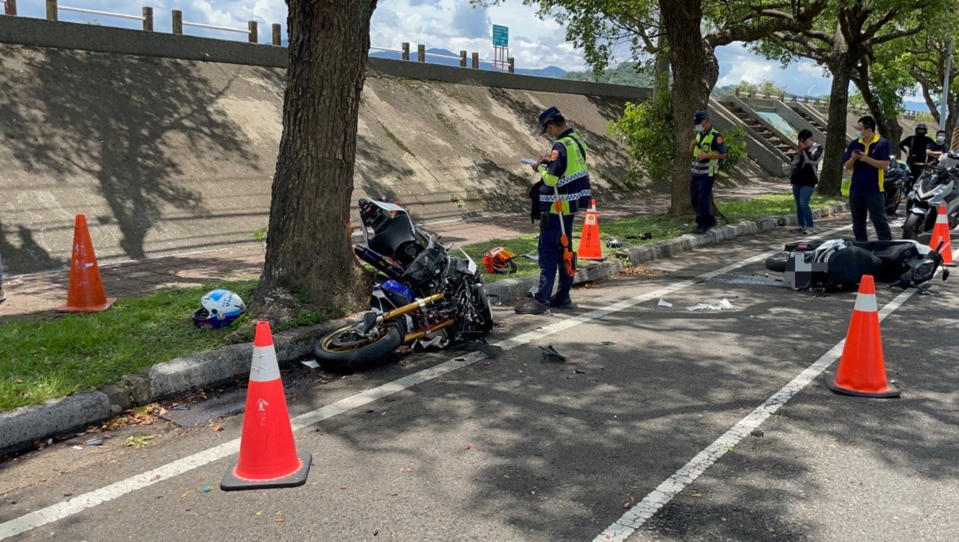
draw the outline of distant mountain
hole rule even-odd
[[[623,62],[614,68],[607,68],[598,78],[591,70],[583,71],[575,71],[566,73],[565,78],[569,79],[621,85],[644,87],[648,88],[652,86],[653,79],[651,75],[642,70],[637,64],[628,62]]]
[[[459,54],[445,49],[431,48],[426,50],[426,62],[430,63],[456,67],[460,65]],[[547,66],[549,67],[536,69],[524,68],[515,69],[515,73],[525,75],[543,77],[562,78],[566,76],[567,71],[555,66]],[[379,58],[402,60],[402,53],[390,51],[375,51],[368,56]],[[480,70],[493,70],[493,64],[488,61],[480,60]],[[416,61],[416,51],[411,49],[410,54],[411,61]],[[467,58],[467,65],[471,67],[472,57],[470,52]]]

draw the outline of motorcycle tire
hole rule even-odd
[[[484,288],[480,285],[478,296],[479,303],[476,308],[478,313],[484,317],[485,321],[479,331],[484,334],[492,330],[494,325],[491,307],[488,297]]]
[[[765,264],[766,268],[772,271],[783,272],[785,271],[789,256],[789,252],[784,251],[769,257],[765,260]]]
[[[351,325],[336,330],[317,341],[314,346],[314,353],[318,361],[324,368],[338,372],[351,373],[371,368],[391,360],[393,351],[403,343],[403,334],[398,326],[392,325],[388,326],[384,333],[370,342],[357,341],[353,344],[342,346],[337,348],[333,346],[336,340],[342,338],[352,331],[355,326]]]
[[[916,240],[922,232],[923,224],[925,217],[911,212],[907,217],[902,227],[902,239],[911,240]]]

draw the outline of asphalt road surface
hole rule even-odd
[[[0,465],[0,539],[27,540],[474,540],[491,541],[686,540],[959,540],[959,392],[957,388],[957,285],[934,280],[929,295],[877,287],[887,372],[903,391],[900,400],[861,399],[833,394],[823,385],[822,369],[835,366],[857,294],[792,292],[763,268],[762,258],[792,238],[780,231],[741,239],[662,261],[572,293],[576,309],[542,316],[518,316],[508,307],[495,308],[499,325],[488,339],[495,355],[469,350],[410,354],[378,370],[341,378],[299,366],[283,373],[298,449],[313,453],[313,465],[304,487],[222,493],[218,483],[234,458],[243,415],[230,415],[190,429],[165,421],[109,431],[102,446],[83,445],[88,433]],[[551,345],[569,359],[564,363],[542,362],[539,346]],[[724,298],[733,308],[717,311],[688,311],[697,302],[718,303]],[[823,222],[820,231],[844,224]]]

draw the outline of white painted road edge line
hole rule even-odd
[[[843,339],[807,368],[700,452],[626,512],[615,522],[594,538],[594,542],[620,542],[625,540],[637,530],[658,511],[742,440],[825,370],[841,356],[845,340]],[[918,290],[908,288],[882,308],[879,314],[880,321],[897,309]]]
[[[216,446],[148,471],[26,514],[0,524],[0,540],[17,535],[76,514],[90,508],[237,453],[239,449],[240,438]],[[291,419],[291,425],[295,431],[409,388],[468,366],[487,357],[482,352],[473,352],[343,399]],[[765,259],[769,253],[764,253],[662,288],[579,315],[563,319],[547,326],[500,342],[494,345],[506,351],[586,322],[594,320],[652,299],[656,299],[703,281]],[[850,227],[846,226],[822,232],[823,237]]]

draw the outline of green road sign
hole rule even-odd
[[[504,26],[497,25],[493,25],[492,30],[492,40],[494,46],[504,47],[508,47],[508,27]]]

